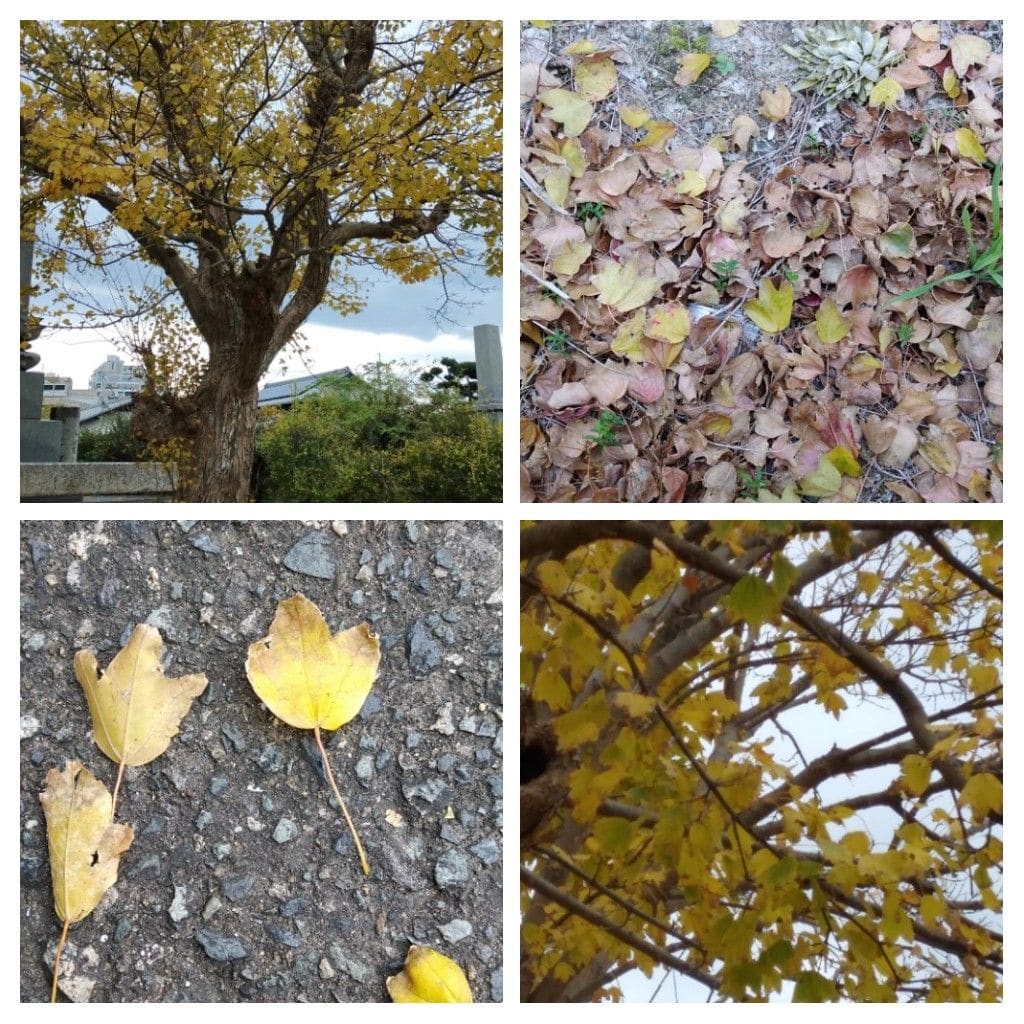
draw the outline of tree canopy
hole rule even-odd
[[[142,402],[138,420],[150,437],[178,437],[197,457],[197,497],[244,498],[255,423],[255,396],[258,379],[315,308],[325,302],[343,314],[359,309],[358,268],[373,265],[410,283],[479,263],[491,274],[500,273],[501,25],[493,22],[283,21],[23,22],[21,44],[22,221],[27,233],[44,222],[56,235],[39,260],[40,286],[56,304],[49,315],[104,321],[146,315],[149,329],[136,343],[150,378],[148,419]],[[68,289],[66,278],[139,263],[156,268],[155,280],[125,288],[121,302],[110,302],[109,288]],[[197,366],[186,356],[193,337],[178,318],[182,311],[208,346],[209,359]],[[174,374],[183,360],[190,372]]]
[[[521,994],[527,1002],[621,999],[621,976],[634,970],[681,979],[690,997],[724,1001],[995,1001],[1002,996],[1002,548],[1000,523],[612,522],[527,523],[522,530],[521,701]]]

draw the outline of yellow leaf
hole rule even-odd
[[[571,56],[588,55],[594,53],[597,48],[596,44],[590,40],[585,39],[576,41],[568,45],[563,51],[564,54]]]
[[[588,101],[571,90],[561,89],[548,89],[539,93],[539,98],[542,103],[550,108],[552,118],[563,125],[563,129],[567,137],[575,137],[581,134],[589,123],[594,111],[593,107]]]
[[[987,817],[990,810],[1001,815],[1003,803],[1003,789],[1002,784],[998,777],[989,773],[978,773],[969,779],[960,794],[961,801],[971,806],[973,819],[976,823]]]
[[[77,761],[70,760],[62,773],[53,768],[47,774],[46,787],[40,797],[46,820],[55,909],[61,920],[72,923],[82,920],[96,907],[108,889],[116,882],[120,856],[131,844],[134,835],[132,827],[112,822],[112,798],[105,786]]]
[[[942,83],[943,88],[949,98],[956,100],[961,94],[961,89],[959,80],[956,73],[951,66],[944,71]]]
[[[678,58],[679,68],[674,80],[677,85],[689,85],[695,83],[710,65],[712,60],[712,53],[687,53]]]
[[[646,124],[650,119],[650,113],[645,108],[638,106],[623,105],[619,107],[619,113],[624,123],[633,128],[639,128]]]
[[[731,234],[738,234],[741,230],[741,223],[747,212],[746,204],[743,196],[737,195],[728,200],[716,213],[716,221],[723,232]]]
[[[861,469],[853,453],[846,446],[836,446],[827,453],[825,457],[839,472],[846,476],[857,477],[861,476]]]
[[[968,35],[956,35],[950,43],[950,56],[953,67],[959,76],[963,77],[972,64],[983,64],[991,52],[991,45],[984,39],[978,36]]]
[[[364,872],[369,875],[369,866],[359,838],[333,777],[320,734],[320,728],[334,730],[351,720],[363,705],[376,676],[380,658],[379,640],[364,623],[332,636],[319,608],[301,593],[280,602],[267,637],[250,645],[246,665],[247,676],[255,692],[276,716],[296,728],[313,729],[327,775],[354,838]]]
[[[958,151],[961,156],[967,159],[973,160],[980,164],[984,164],[987,159],[985,152],[974,132],[968,128],[960,128],[954,133]]]
[[[893,108],[904,92],[903,87],[891,77],[887,75],[881,78],[871,89],[868,101],[868,106],[882,106],[889,110]]]
[[[683,173],[681,181],[676,185],[676,193],[693,197],[699,196],[707,189],[707,181],[704,176],[695,170],[691,169],[685,169]]]
[[[646,331],[646,335],[651,338],[673,344],[679,344],[688,336],[690,328],[689,314],[685,305],[681,303],[663,303],[651,309]]]
[[[561,148],[561,154],[573,177],[580,177],[587,168],[587,160],[582,148],[577,139],[567,139]]]
[[[816,314],[815,323],[818,337],[821,342],[827,344],[835,344],[850,334],[849,323],[840,311],[834,299],[828,296],[821,304]]]
[[[579,62],[574,69],[574,75],[579,92],[589,101],[598,101],[604,99],[612,92],[616,85],[617,75],[613,61],[606,57],[600,57]]]
[[[159,630],[143,623],[136,627],[127,644],[115,657],[103,673],[99,675],[95,653],[91,649],[76,652],[74,663],[76,676],[83,688],[92,718],[96,744],[113,762],[136,766],[148,763],[165,751],[195,699],[207,687],[207,678],[201,674],[170,678],[164,676],[161,662],[162,642]]]
[[[784,282],[778,287],[774,286],[770,280],[763,278],[760,283],[758,298],[747,303],[745,307],[746,314],[759,328],[768,333],[775,333],[788,328],[791,319],[794,294],[792,285],[788,282]]]
[[[842,476],[837,468],[831,464],[826,457],[822,456],[819,460],[817,468],[800,479],[799,486],[801,494],[810,497],[829,497],[837,493],[842,485]]]
[[[677,128],[673,122],[647,120],[644,125],[647,133],[635,144],[639,147],[645,147],[654,150],[663,149],[666,143],[675,135]]]
[[[393,1002],[460,1003],[473,1003],[471,990],[465,975],[457,963],[428,947],[412,945],[409,951],[402,972],[386,979],[387,990]]]
[[[611,348],[615,354],[639,360],[643,359],[645,354],[642,342],[646,319],[645,311],[641,309],[621,324],[612,343]]]
[[[621,312],[627,312],[646,304],[661,287],[661,281],[655,276],[642,276],[634,263],[619,264],[608,262],[598,274],[594,275],[593,282],[599,289],[598,299],[601,303],[611,306]]]
[[[584,241],[576,242],[566,241],[552,261],[552,268],[558,275],[573,276],[590,256],[592,248],[591,243]]]
[[[630,717],[644,717],[654,712],[657,705],[656,699],[647,695],[628,691],[623,691],[615,694],[613,698],[614,703],[625,710]]]
[[[712,33],[718,38],[727,38],[736,34],[740,26],[741,22],[737,20],[731,21],[711,21]]]
[[[761,93],[762,104],[759,111],[766,119],[777,122],[785,119],[791,110],[792,97],[787,87],[783,84],[773,91],[765,90]]]
[[[993,691],[1001,686],[1001,675],[998,669],[992,665],[974,665],[967,669],[967,675],[972,693],[979,696]]]
[[[909,754],[901,760],[901,772],[900,784],[905,791],[915,796],[920,796],[928,786],[932,771],[932,766],[926,757],[918,754]]]

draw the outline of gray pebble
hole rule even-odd
[[[456,565],[454,557],[449,549],[439,548],[435,555],[435,563],[441,568],[449,570],[454,569]]]
[[[20,738],[23,740],[31,738],[37,734],[41,728],[41,724],[38,718],[34,715],[30,714],[20,716]]]
[[[440,646],[431,634],[424,622],[417,620],[410,628],[407,635],[407,655],[410,668],[417,674],[426,675],[441,664],[442,656],[442,651]]]
[[[134,878],[151,873],[156,875],[160,874],[161,865],[159,856],[155,854],[150,854],[142,860],[132,869],[126,873],[130,878]]]
[[[423,574],[418,577],[413,583],[413,588],[423,594],[428,595],[432,592],[433,582],[430,576]]]
[[[329,947],[328,952],[331,960],[336,968],[347,974],[355,981],[361,984],[366,982],[370,975],[369,967],[359,961],[347,956],[339,943],[332,943]]]
[[[479,721],[476,715],[469,713],[460,720],[458,726],[459,730],[465,732],[472,734],[476,734],[479,727]]]
[[[178,521],[179,527],[183,533],[187,534],[195,525],[198,521],[197,520],[183,519]]]
[[[409,541],[413,543],[417,543],[421,536],[421,531],[420,524],[416,521],[406,521],[404,524],[405,533]]]
[[[503,756],[503,728],[499,728],[496,735],[492,748],[498,756]]]
[[[307,900],[297,897],[289,900],[280,906],[279,911],[281,915],[287,918],[292,918],[305,911],[307,907]]]
[[[302,944],[301,938],[294,932],[288,929],[284,928],[272,921],[266,921],[264,924],[264,929],[269,936],[275,941],[291,948],[299,948]]]
[[[355,773],[357,778],[362,782],[367,783],[372,779],[374,772],[374,761],[372,756],[368,754],[359,758],[355,767]]]
[[[491,791],[492,796],[499,799],[503,793],[503,785],[501,776],[490,776],[485,780]]]
[[[383,576],[392,570],[396,563],[395,557],[393,553],[389,551],[382,556],[377,562],[376,571],[376,576]]]
[[[246,750],[247,746],[247,742],[243,734],[239,728],[231,723],[225,723],[221,728],[221,732],[230,742],[236,752],[242,752]]]
[[[80,586],[82,577],[82,563],[78,560],[73,560],[68,567],[66,575],[66,582],[69,588],[77,588]]]
[[[217,961],[227,961],[246,958],[248,952],[240,940],[209,929],[197,929],[195,933],[196,939],[210,958]]]
[[[441,838],[446,841],[459,846],[465,839],[465,830],[459,825],[450,821],[442,821],[439,832]]]
[[[223,860],[230,855],[232,851],[232,847],[230,843],[220,843],[214,845],[213,852],[218,860]]]
[[[237,902],[243,899],[249,892],[255,883],[255,879],[250,876],[240,876],[223,881],[221,885],[221,891],[225,897],[233,902]]]
[[[368,696],[360,710],[359,714],[360,720],[366,720],[370,718],[381,710],[382,706],[381,700],[377,694],[371,692]]]
[[[455,755],[448,753],[438,758],[437,763],[437,767],[439,771],[447,772],[451,770],[455,763]]]
[[[184,595],[184,585],[179,581],[171,581],[169,588],[169,595],[171,599],[176,601],[181,600]]]
[[[329,538],[323,533],[309,533],[300,539],[283,558],[284,565],[294,572],[321,579],[333,580],[336,572],[335,564],[330,555],[331,548]]]
[[[483,747],[475,749],[475,760],[482,765],[486,765],[490,763],[491,759],[491,752],[488,748]]]
[[[32,559],[33,565],[37,570],[41,569],[49,559],[51,550],[49,546],[46,542],[36,539],[30,539],[29,544],[30,554]]]
[[[272,744],[266,744],[260,753],[258,761],[260,767],[265,771],[269,773],[274,774],[282,770],[285,766],[286,760],[284,755],[277,747]]]
[[[411,731],[406,735],[405,742],[406,749],[416,749],[419,745],[423,738],[422,733],[415,731]]]
[[[453,719],[453,704],[450,702],[444,705],[437,713],[437,719],[434,724],[430,727],[431,731],[435,731],[448,736],[454,735],[455,727]]]
[[[362,607],[366,601],[362,590],[355,590],[350,597],[350,603],[355,607]]]
[[[201,915],[204,921],[209,921],[223,907],[223,903],[216,895],[212,895],[209,899],[204,907]]]
[[[490,973],[490,980],[492,1000],[497,1003],[503,1002],[503,972],[501,968],[497,968]]]
[[[454,944],[470,936],[473,930],[470,922],[462,919],[454,919],[446,924],[440,925],[438,929],[446,942]]]
[[[131,933],[133,927],[131,921],[127,918],[120,918],[117,922],[114,933],[114,940],[119,943],[124,941]]]
[[[219,555],[222,551],[220,544],[207,533],[202,533],[195,535],[190,535],[188,538],[191,545],[198,550],[208,554]]]
[[[30,886],[39,885],[45,876],[44,868],[47,863],[41,853],[26,852],[20,856],[20,874],[23,883]]]
[[[438,886],[442,888],[461,887],[468,883],[470,876],[470,869],[468,860],[465,855],[457,849],[449,849],[444,852],[436,863],[434,876]]]
[[[472,776],[468,768],[463,765],[457,765],[454,772],[456,780],[463,783],[467,783],[471,780]]]
[[[323,980],[329,980],[335,977],[336,973],[328,959],[325,957],[320,960],[318,968],[320,976]]]
[[[470,848],[472,853],[480,859],[485,864],[489,866],[499,861],[501,855],[501,851],[494,839],[488,837],[475,844]]]
[[[97,597],[97,602],[101,608],[108,609],[115,608],[118,602],[118,597],[121,587],[120,579],[112,578],[108,578],[103,584]]]
[[[198,831],[203,831],[213,820],[213,816],[209,811],[204,809],[199,814],[196,819],[196,827]]]
[[[476,734],[484,738],[492,738],[496,736],[498,731],[498,726],[494,719],[485,716],[480,723]]]
[[[299,833],[299,828],[293,821],[287,818],[282,818],[278,823],[273,832],[273,838],[277,843],[282,844],[295,838]]]
[[[213,777],[210,782],[209,789],[210,793],[215,796],[220,796],[228,787],[228,779],[221,777]]]
[[[46,647],[46,637],[44,633],[40,632],[33,632],[26,637],[23,647],[27,650],[37,652]]]
[[[88,1002],[98,979],[99,955],[93,946],[78,947],[74,941],[68,940],[62,951],[60,974],[58,984],[59,989],[70,1001],[78,1003]],[[56,953],[57,939],[52,939],[47,945],[44,960],[48,967],[52,967]]]
[[[31,752],[30,759],[33,766],[39,767],[46,761],[48,756],[47,751],[43,748],[36,748]]]
[[[174,897],[168,909],[169,916],[173,922],[177,923],[187,918],[189,913],[185,903],[187,892],[187,888],[183,886],[174,885]]]
[[[441,778],[434,776],[415,782],[411,782],[403,785],[402,790],[406,800],[411,803],[414,799],[422,800],[431,805],[446,798],[450,791],[447,783]]]

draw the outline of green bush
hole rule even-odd
[[[276,416],[262,426],[256,443],[262,467],[257,499],[270,501],[378,502],[499,501],[501,497],[501,428],[450,390],[433,390],[423,382],[405,379],[388,365],[378,365],[365,377],[340,378],[326,383],[319,393],[297,403],[290,411]]]
[[[145,457],[145,444],[134,436],[131,427],[131,419],[129,414],[123,413],[116,416],[110,429],[106,431],[83,429],[79,437],[77,458],[79,462],[128,462],[143,461]]]

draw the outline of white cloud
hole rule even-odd
[[[304,351],[299,353],[292,344],[275,359],[264,381],[273,381],[347,367],[356,370],[379,359],[386,362],[399,361],[432,362],[446,356],[468,361],[475,357],[472,337],[440,332],[428,341],[399,333],[374,333],[309,322],[302,329]],[[42,356],[41,369],[47,373],[71,377],[75,388],[87,388],[89,375],[109,354],[116,353],[127,359],[125,352],[112,341],[110,332],[56,329],[34,342],[32,348]]]

